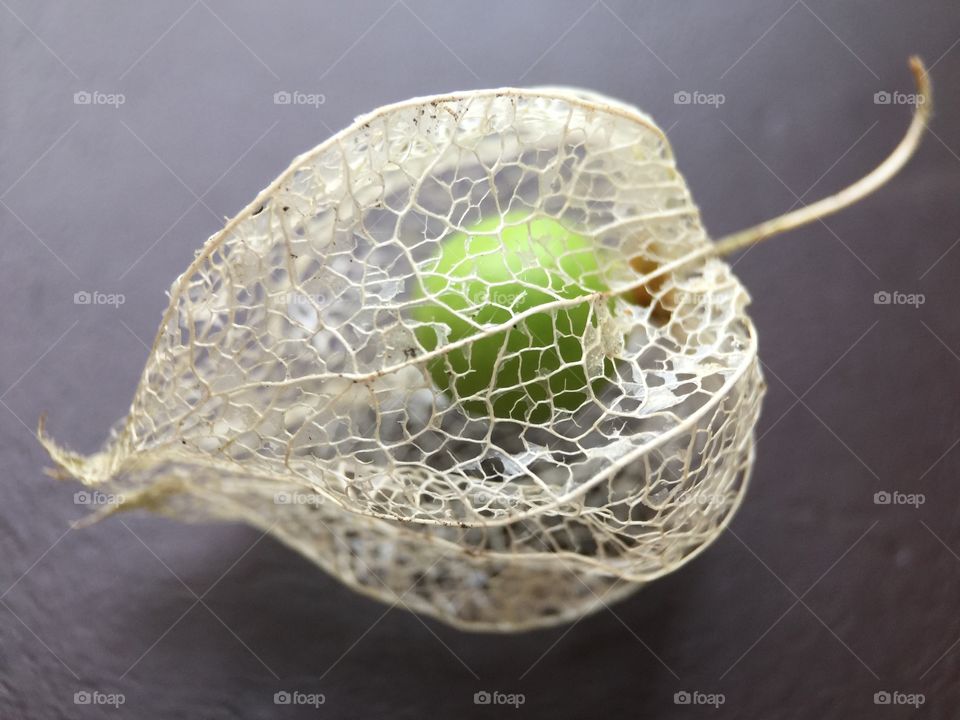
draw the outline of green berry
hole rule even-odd
[[[509,321],[515,315],[557,299],[572,299],[606,289],[598,271],[597,258],[592,241],[569,231],[552,218],[529,219],[526,215],[515,213],[492,218],[442,239],[438,256],[422,276],[425,301],[417,305],[412,316],[422,324],[415,332],[425,351],[435,350],[440,342],[435,325],[446,325],[448,343],[481,334],[481,328]],[[597,324],[588,299],[579,305],[534,314],[505,331],[477,340],[433,358],[428,366],[435,385],[472,415],[489,415],[488,399],[496,418],[542,423],[550,419],[553,408],[575,411],[590,397],[583,359],[583,340],[588,323]],[[605,380],[594,379],[593,391],[597,391]]]

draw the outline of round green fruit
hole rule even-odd
[[[588,399],[590,390],[583,361],[583,340],[588,323],[597,324],[588,299],[574,306],[534,313],[508,330],[483,337],[483,328],[509,321],[513,316],[554,300],[576,298],[607,289],[600,277],[593,243],[549,218],[530,219],[527,215],[514,213],[489,219],[442,239],[438,257],[423,275],[421,301],[412,314],[422,324],[416,330],[417,339],[426,351],[436,350],[440,342],[436,325],[446,325],[447,343],[477,336],[476,340],[431,359],[428,366],[435,385],[472,415],[485,416],[491,413],[497,418],[539,423],[549,420],[553,409],[576,410]],[[597,392],[605,381],[602,377],[591,380],[593,392]]]

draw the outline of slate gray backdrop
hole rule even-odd
[[[803,0],[474,2],[411,0],[364,2],[40,2],[0,0],[0,483],[0,718],[345,718],[630,717],[801,718],[950,717],[960,697],[960,524],[958,520],[960,313],[958,74],[960,70],[960,9],[951,1],[892,2]],[[769,385],[752,488],[730,531],[699,559],[621,604],[573,626],[509,637],[469,636],[356,596],[285,548],[243,526],[188,526],[137,514],[66,532],[88,509],[73,502],[76,487],[47,478],[33,428],[44,410],[53,436],[81,451],[93,451],[127,407],[173,279],[186,267],[197,247],[301,152],[377,105],[421,94],[484,86],[566,83],[594,88],[640,105],[669,131],[679,162],[714,237],[739,229],[840,188],[870,169],[898,141],[910,115],[906,106],[874,104],[876,91],[911,91],[905,59],[914,51],[928,60],[939,95],[935,123],[918,156],[896,180],[860,206],[747,253],[735,265],[751,293]],[[482,689],[525,694],[521,710],[474,706],[473,694]],[[326,695],[321,709],[274,706],[273,694],[282,688]],[[875,691],[925,694],[921,711],[874,706]],[[674,705],[680,690],[724,694],[720,709]],[[924,293],[923,307],[874,305],[875,291]],[[74,692],[123,693],[123,708],[74,705]],[[120,308],[74,305],[74,292],[123,293]],[[274,105],[275,91],[323,93],[320,107]],[[922,507],[875,505],[874,492],[924,493]],[[675,92],[723,93],[721,107],[675,105]],[[75,92],[123,93],[123,105],[76,105]]]

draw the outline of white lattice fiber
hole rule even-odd
[[[721,259],[698,260],[638,289],[638,277],[710,243],[663,133],[644,115],[615,101],[559,90],[500,90],[419,99],[379,109],[303,156],[210,240],[176,283],[128,416],[98,455],[82,459],[43,439],[62,472],[126,495],[128,507],[145,507],[186,519],[240,518],[269,531],[357,590],[470,629],[514,630],[572,619],[636,590],[641,583],[675,569],[717,537],[740,501],[753,458],[753,432],[763,391],[746,292]],[[506,389],[495,381],[468,399],[438,387],[430,369],[444,368],[457,388],[452,351],[485,338],[527,333],[530,325],[504,297],[498,309],[508,322],[479,327],[476,335],[451,347],[445,323],[423,320],[438,300],[424,289],[445,240],[494,217],[513,228],[548,218],[590,242],[598,261],[592,281],[605,288],[571,299],[556,293],[535,311],[557,319],[578,306],[587,324],[577,330],[576,371],[588,381],[583,392],[561,403],[548,377]],[[515,416],[494,413],[492,397],[523,397]],[[520,285],[535,277],[537,258],[521,256]],[[530,356],[504,348],[501,368]],[[440,345],[431,351],[421,341],[423,332],[435,333]],[[475,304],[461,314],[476,319]],[[565,341],[561,321],[554,341]]]

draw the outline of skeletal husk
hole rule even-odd
[[[124,497],[122,504],[99,514],[142,507],[184,520],[240,519],[271,533],[356,590],[469,630],[513,631],[567,621],[602,607],[687,562],[718,537],[742,499],[754,457],[753,434],[764,390],[746,292],[723,259],[709,256],[710,243],[664,133],[641,111],[604,97],[572,91],[506,89],[421,98],[376,110],[301,157],[207,243],[176,282],[128,416],[116,426],[102,451],[88,458],[66,451],[40,432],[59,473]],[[520,210],[556,220],[595,241],[606,291],[581,301],[594,303],[594,318],[582,340],[587,378],[608,377],[576,412],[555,408],[546,424],[471,415],[433,387],[426,365],[430,359],[413,336],[420,278],[443,238],[490,216]],[[700,251],[704,256],[644,284],[638,277]],[[564,307],[560,299],[539,311]]]

